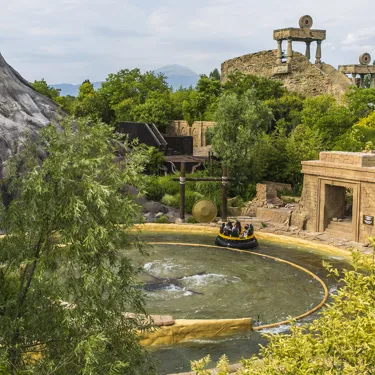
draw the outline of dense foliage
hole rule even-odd
[[[48,86],[44,80],[34,82],[34,88],[56,101],[68,112],[79,117],[88,116],[95,117],[109,124],[114,124],[118,121],[132,121],[153,122],[163,131],[170,120],[186,120],[190,125],[196,120],[209,120],[223,124],[220,129],[210,129],[207,134],[207,141],[213,144],[214,151],[229,164],[232,173],[243,176],[239,182],[238,190],[243,192],[247,190],[247,184],[264,180],[271,180],[291,183],[298,191],[301,183],[301,160],[317,159],[321,150],[358,151],[372,148],[375,143],[374,117],[375,103],[375,89],[351,88],[340,103],[329,94],[305,98],[298,94],[288,92],[279,81],[237,72],[229,75],[223,83],[219,81],[220,75],[216,68],[209,76],[202,75],[195,88],[181,89],[174,92],[168,86],[165,76],[151,72],[141,73],[138,69],[128,70],[124,69],[115,74],[110,74],[99,90],[95,91],[93,86],[88,80],[82,83],[78,97],[60,97],[56,90]],[[263,126],[255,124],[263,119]]]
[[[352,375],[357,374],[366,375],[375,374],[375,337],[374,333],[375,327],[375,265],[372,258],[356,252],[352,254],[354,269],[344,271],[342,279],[342,286],[332,298],[332,302],[322,310],[319,317],[310,324],[301,326],[293,325],[290,334],[265,335],[270,339],[267,347],[261,347],[260,357],[254,356],[250,359],[243,361],[243,369],[236,372],[237,375],[283,375],[292,374],[296,375],[313,374]],[[209,357],[193,363],[193,369],[197,371],[197,375],[207,375],[211,373],[204,369],[209,362]],[[229,374],[227,358],[223,357],[218,365],[222,370],[218,374],[224,375]],[[326,265],[329,272],[339,278],[338,271]]]
[[[128,311],[144,313],[142,292],[134,286],[136,272],[123,250],[138,239],[129,230],[134,224],[141,221],[141,212],[133,197],[123,189],[128,184],[143,189],[144,149],[133,145],[131,149],[113,135],[113,129],[105,124],[80,120],[76,122],[66,122],[57,130],[53,124],[42,130],[40,136],[46,156],[42,164],[38,160],[39,146],[31,144],[9,165],[8,178],[16,194],[8,207],[0,213],[0,226],[7,234],[0,242],[0,368],[3,374],[79,374],[83,375],[122,374],[153,374],[153,369],[138,342],[135,330],[147,328],[139,319],[128,319],[123,314]]]

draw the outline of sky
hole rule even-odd
[[[264,50],[275,49],[277,45],[271,36],[274,29],[298,26],[299,17],[308,13],[313,19],[313,28],[327,30],[327,38],[322,45],[322,61],[334,66],[357,63],[360,53],[367,52],[375,59],[375,2],[368,0],[343,0],[339,2],[332,0],[283,0],[185,0],[11,0],[0,0],[0,52],[9,64],[29,81],[44,78],[49,84],[64,83],[78,84],[85,80],[102,81],[111,73],[115,73],[122,69],[139,68],[143,71],[156,69],[164,65],[177,64],[188,67],[199,74],[207,74],[226,60],[246,54]],[[293,50],[304,52],[303,43],[294,43]],[[316,47],[312,45],[312,58]]]

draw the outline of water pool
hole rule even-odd
[[[257,324],[273,323],[303,313],[321,301],[324,292],[318,282],[299,270],[288,265],[255,255],[232,252],[225,249],[214,249],[207,247],[164,245],[154,245],[146,248],[149,255],[144,257],[134,251],[126,252],[133,260],[135,265],[143,267],[146,273],[141,276],[141,282],[152,286],[146,290],[148,312],[156,314],[170,314],[175,318],[225,318],[252,317]],[[206,340],[197,340],[168,347],[159,347],[150,349],[151,354],[158,364],[159,373],[163,374],[190,370],[190,360],[198,359],[208,354],[215,360],[225,353],[232,363],[257,352],[260,344],[265,344],[265,340],[259,332],[249,332],[229,337]],[[337,281],[326,276],[326,272],[321,261],[326,260],[340,269],[349,266],[343,257],[321,253],[311,248],[288,245],[266,241],[260,241],[260,246],[255,252],[284,259],[306,268],[322,278],[333,292],[337,287]],[[213,244],[214,235],[200,235],[150,232],[144,235],[145,240],[151,242],[176,242],[190,244]],[[154,277],[178,279],[178,285],[166,285],[153,287]],[[287,330],[287,325],[272,329],[272,333]],[[309,321],[313,317],[309,317],[304,320]]]

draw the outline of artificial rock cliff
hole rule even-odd
[[[7,63],[0,53],[0,178],[3,177],[3,165],[9,158],[19,152],[27,136],[35,140],[41,128],[52,122],[57,122],[62,118],[59,113],[57,104],[34,90],[26,80]]]

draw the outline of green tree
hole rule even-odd
[[[375,88],[367,88],[363,89],[363,88],[352,87],[346,95],[346,100],[348,107],[352,113],[356,122],[361,118],[367,117],[369,114],[375,110]]]
[[[215,117],[216,124],[212,131],[213,135],[211,142],[215,152],[230,169],[230,175],[235,177],[238,183],[252,182],[257,181],[262,178],[267,165],[263,157],[265,154],[262,150],[267,147],[268,140],[263,137],[268,129],[273,117],[270,109],[261,101],[256,98],[255,90],[250,90],[241,96],[231,93],[224,94],[220,99]]]
[[[171,119],[172,113],[172,107],[169,95],[169,93],[165,93],[168,95],[162,95],[158,94],[150,95],[143,104],[140,104],[132,108],[131,112],[131,116],[134,121],[143,122],[151,122],[155,124],[161,131],[165,130]]]
[[[254,355],[251,359],[243,361],[244,370],[237,370],[236,375],[250,374],[255,375],[303,375],[307,374],[318,375],[324,374],[339,375],[370,375],[375,373],[375,358],[374,354],[375,342],[374,332],[375,328],[375,265],[371,257],[355,252],[353,256],[353,270],[345,270],[341,281],[343,285],[332,298],[332,302],[323,309],[319,317],[310,324],[305,324],[301,326],[293,325],[290,334],[265,335],[269,340],[269,344],[260,350],[260,358]],[[204,369],[210,358],[206,358],[193,364],[193,368],[197,369],[197,375],[204,375],[208,373]],[[221,375],[229,374],[226,357],[220,361]],[[326,265],[330,273],[339,278],[339,272]],[[372,245],[375,245],[372,238]]]
[[[273,99],[281,97],[286,91],[284,87],[282,82],[275,80],[271,80],[267,78],[259,76],[253,75],[248,75],[240,72],[236,72],[228,75],[227,81],[223,85],[224,92],[234,93],[238,95],[242,95],[251,89],[255,90],[257,98],[261,100]]]
[[[374,149],[375,143],[375,111],[366,117],[360,120],[340,138],[340,140],[337,144],[336,149],[340,150],[356,152],[365,150],[367,148]]]
[[[111,112],[108,103],[103,96],[99,92],[94,89],[94,85],[88,80],[85,80],[80,86],[78,96],[72,107],[71,112],[74,116],[79,117],[84,117],[89,116],[98,119],[107,123],[109,123],[111,119]]]
[[[272,98],[265,101],[265,102],[272,111],[274,118],[271,128],[273,130],[277,127],[287,136],[295,127],[301,123],[301,112],[303,108],[304,103],[304,99],[301,95],[294,93],[285,92],[281,97]]]
[[[171,91],[166,81],[166,77],[162,74],[155,75],[155,72],[147,72],[142,74],[139,69],[127,70],[129,69],[124,69],[115,74],[110,74],[99,90],[99,94],[103,97],[108,104],[111,111],[111,115],[108,122],[113,123],[120,121],[133,121],[134,119],[132,113],[134,107],[138,105],[145,104],[146,100],[150,94],[162,94]]]
[[[315,132],[319,133],[324,148],[328,150],[332,150],[341,136],[354,124],[354,117],[350,110],[345,106],[337,103],[333,96],[329,95],[319,95],[321,96],[305,98],[304,107],[301,114],[302,116],[302,124],[307,126]]]
[[[45,96],[56,102],[57,99],[60,95],[60,89],[56,89],[51,86],[48,85],[44,78],[40,79],[42,80],[35,80],[31,85],[36,91]]]
[[[221,78],[219,70],[216,67],[214,70],[210,72],[209,77],[210,78],[216,79],[216,80],[220,81],[220,77]]]
[[[144,313],[142,293],[135,287],[136,272],[126,254],[129,243],[138,241],[128,230],[141,219],[140,210],[133,197],[124,192],[124,185],[128,184],[141,188],[145,150],[135,147],[131,149],[112,134],[114,130],[103,123],[80,121],[62,123],[58,131],[52,124],[41,131],[40,142],[48,155],[41,165],[37,159],[39,145],[28,146],[22,155],[11,164],[8,177],[17,196],[0,216],[0,224],[6,235],[0,242],[0,363],[6,374],[78,374],[82,375],[117,374],[153,374],[152,367],[138,343],[135,330],[148,327],[138,319],[128,319],[123,314],[128,311]]]

